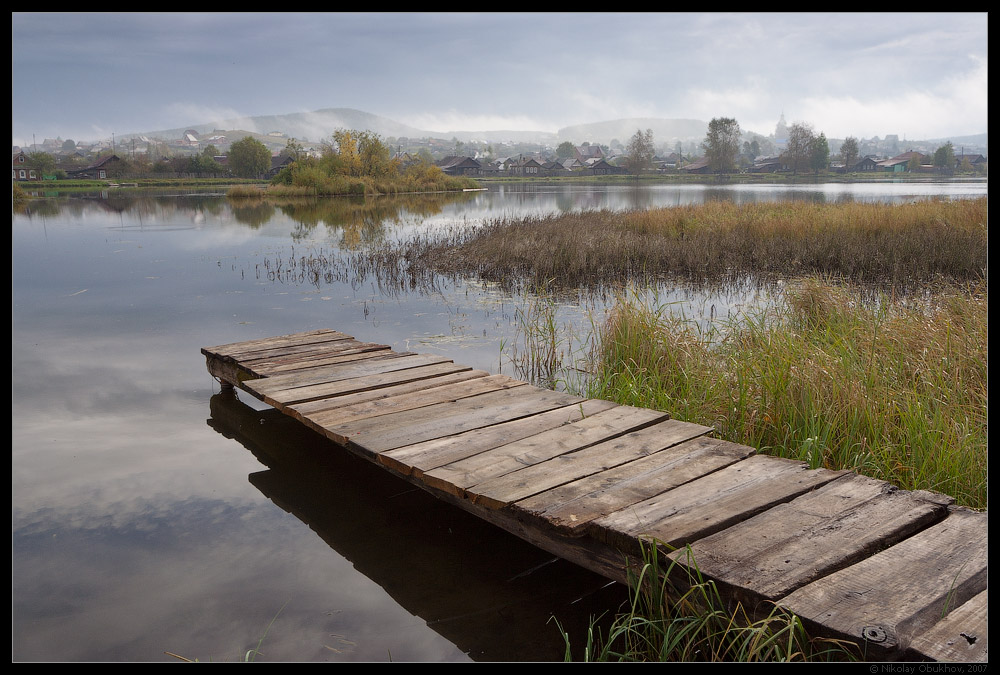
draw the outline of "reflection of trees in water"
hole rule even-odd
[[[372,198],[355,197],[299,198],[283,200],[271,200],[280,210],[297,224],[292,234],[293,240],[300,241],[309,236],[314,228],[322,224],[331,232],[340,231],[340,248],[353,249],[380,243],[385,239],[387,224],[397,224],[408,216],[425,217],[440,213],[445,205],[471,199],[471,193],[448,194],[387,196]]]
[[[270,202],[262,200],[242,200],[239,202],[235,202],[230,205],[231,212],[235,220],[240,223],[247,225],[254,229],[258,229],[272,219],[275,213],[275,208]]]
[[[14,213],[26,216],[29,218],[38,217],[42,218],[55,216],[62,210],[57,200],[47,199],[29,199],[24,202],[19,204],[15,204],[12,209]]]
[[[95,192],[51,193],[51,199],[33,199],[28,201],[20,212],[30,217],[35,215],[52,216],[63,214],[80,217],[88,213],[99,212],[133,216],[140,220],[144,218],[179,216],[186,220],[197,220],[199,215],[217,216],[224,212],[226,205],[225,197],[218,194],[195,194],[177,195],[175,190],[167,192],[124,190],[104,190]]]

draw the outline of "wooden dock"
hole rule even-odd
[[[711,428],[670,419],[669,414],[540,389],[512,378],[458,365],[443,357],[399,352],[330,329],[204,348],[209,371],[227,385],[239,387],[346,448],[439,497],[561,557],[616,580],[625,582],[627,560],[636,561],[642,541],[654,541],[683,568],[693,557],[702,576],[714,580],[723,592],[751,607],[777,603],[799,615],[814,633],[858,642],[870,659],[921,659],[968,662],[987,661],[987,514],[953,506],[951,499],[937,493],[900,490],[887,483],[842,471],[812,470],[800,462],[756,454],[755,449],[712,438]]]

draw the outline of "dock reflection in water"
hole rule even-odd
[[[426,621],[428,626],[475,660],[559,660],[565,649],[553,615],[577,642],[586,634],[586,618],[618,606],[628,596],[625,588],[530,545],[454,507],[438,501],[421,490],[352,455],[275,410],[257,411],[241,402],[235,394],[227,392],[212,396],[210,427],[245,446],[268,469],[248,476],[251,483],[276,504],[301,520],[360,572],[381,586],[403,608]]]

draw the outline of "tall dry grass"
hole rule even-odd
[[[887,296],[859,295],[818,280],[806,280],[790,290],[771,308],[751,312],[707,331],[660,308],[622,298],[599,334],[594,355],[594,376],[584,391],[589,396],[668,411],[678,419],[714,426],[720,437],[774,454],[807,461],[812,467],[845,468],[910,489],[930,489],[954,496],[959,503],[978,508],[987,507],[988,413],[988,297],[985,283],[936,293],[902,303]]]
[[[553,282],[563,286],[597,285],[664,275],[701,281],[724,281],[752,275],[763,278],[788,278],[811,274],[832,276],[864,283],[916,284],[942,277],[966,281],[984,277],[987,267],[987,199],[931,200],[899,205],[858,203],[820,204],[798,202],[739,204],[721,202],[629,212],[595,211],[566,213],[547,217],[497,218],[476,229],[457,232],[434,242],[410,242],[408,256],[412,263],[452,273],[473,273],[500,283],[526,280],[538,286]]]

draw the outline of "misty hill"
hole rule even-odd
[[[559,140],[556,133],[534,130],[483,130],[476,131],[423,132],[425,136],[448,139],[456,138],[461,141],[524,143],[531,143],[555,145]]]
[[[237,130],[259,134],[266,134],[276,131],[301,141],[316,142],[329,139],[337,128],[373,131],[383,137],[434,138],[449,140],[455,138],[461,141],[533,143],[554,146],[563,141],[608,144],[615,139],[624,144],[639,130],[652,129],[656,144],[667,144],[679,141],[701,143],[707,134],[708,122],[692,119],[630,118],[589,123],[561,128],[555,133],[538,130],[498,130],[438,132],[419,129],[382,116],[350,108],[329,108],[311,112],[245,117],[190,125],[182,128],[150,132],[143,135],[168,140],[178,138],[189,128],[203,135],[216,130],[232,131]],[[985,148],[987,144],[987,133],[925,141],[929,143],[951,141],[953,145]],[[748,130],[744,130],[745,138],[753,135]]]
[[[192,129],[200,133],[209,133],[217,129],[227,130],[240,129],[259,134],[280,131],[289,137],[316,142],[328,138],[339,128],[372,131],[386,137],[414,137],[441,136],[403,124],[390,119],[362,111],[348,108],[333,108],[309,112],[237,118],[187,126],[183,128],[151,132],[145,135],[166,139],[180,137],[186,129]]]
[[[707,133],[708,123],[700,120],[688,119],[640,118],[628,118],[573,126],[560,129],[557,133],[559,141],[583,142],[588,141],[594,143],[609,144],[614,138],[625,144],[639,130],[652,129],[654,138],[657,144],[675,140],[703,140]]]
[[[707,130],[707,123],[699,120],[650,118],[621,119],[566,127],[555,133],[538,130],[493,130],[436,132],[416,128],[385,117],[350,108],[331,108],[309,112],[235,118],[190,125],[180,128],[149,132],[143,135],[165,139],[179,138],[189,128],[203,135],[216,130],[240,130],[260,134],[278,131],[289,137],[314,142],[327,139],[339,128],[374,131],[383,137],[438,138],[468,141],[537,143],[554,145],[565,140],[580,143],[587,141],[606,144],[616,138],[625,143],[639,129],[652,128],[657,141],[703,139]]]

